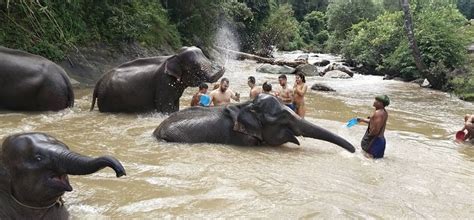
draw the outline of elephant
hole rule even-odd
[[[58,111],[69,107],[73,107],[74,103],[74,95],[69,77],[63,68],[51,61],[43,57],[25,52],[0,46],[0,109],[19,111]]]
[[[224,68],[211,61],[203,54],[202,50],[196,47],[183,47],[177,55],[140,58],[123,64],[104,74],[96,84],[94,89],[91,110],[92,112],[97,98],[99,112],[147,112],[155,110],[158,112],[171,113],[179,110],[179,100],[184,90],[189,86],[195,87],[204,82],[216,82],[224,73]]]
[[[193,107],[182,110],[169,115],[155,130],[152,134],[159,140],[164,140],[170,142],[199,143],[205,142],[210,143],[228,144],[242,146],[255,146],[264,145],[277,146],[289,142],[300,145],[296,136],[303,136],[327,141],[340,146],[350,152],[355,152],[354,146],[341,137],[325,129],[311,123],[300,117],[289,108],[280,102],[276,97],[266,94],[260,94],[254,100],[239,104],[220,107]]]
[[[96,158],[81,155],[70,150],[64,143],[45,133],[32,132],[11,135],[5,138],[0,155],[0,219],[68,219],[68,213],[63,204],[62,195],[67,191],[72,191],[72,187],[69,183],[68,174],[73,175],[84,175],[93,173],[103,168],[108,167],[112,168],[115,172],[117,177],[126,175],[125,169],[118,160],[110,156],[104,156]]]

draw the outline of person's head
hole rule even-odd
[[[286,86],[287,80],[287,78],[285,74],[283,74],[279,76],[278,79],[280,85],[282,86]]]
[[[265,93],[269,93],[272,89],[272,85],[270,83],[266,82],[264,82],[262,86],[263,92]]]
[[[249,77],[248,78],[248,86],[251,87],[251,88],[255,85],[256,81],[255,77],[251,76]]]
[[[375,99],[373,106],[377,109],[382,108],[384,108],[390,104],[390,100],[388,96],[386,95],[378,95],[380,96],[376,96]]]
[[[229,85],[229,80],[226,78],[222,78],[220,82],[220,88],[221,92],[224,92],[228,89]]]
[[[209,86],[205,83],[201,83],[199,86],[199,92],[203,93],[207,93],[208,87]]]
[[[302,82],[303,83],[307,82],[305,80],[305,76],[301,73],[296,73],[295,75],[295,79],[298,84]]]

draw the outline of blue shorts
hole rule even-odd
[[[386,144],[386,141],[384,137],[376,137],[373,141],[371,146],[369,150],[371,152],[369,152],[372,156],[374,158],[383,158]]]
[[[295,111],[296,110],[296,106],[293,104],[284,104],[292,110]]]

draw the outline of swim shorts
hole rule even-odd
[[[293,104],[284,104],[292,110],[295,111],[296,109],[295,105]]]
[[[369,152],[372,156],[374,158],[383,158],[386,144],[386,141],[384,137],[376,137],[373,141],[371,146],[369,150]]]

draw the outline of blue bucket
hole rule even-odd
[[[351,119],[347,122],[346,127],[350,128],[351,127],[357,124],[358,124],[358,122],[357,118],[353,118]]]
[[[208,95],[204,95],[206,94],[200,96],[199,105],[204,106],[209,106],[211,101],[210,96]]]

